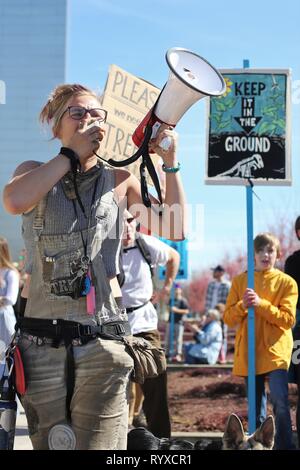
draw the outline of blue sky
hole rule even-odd
[[[300,58],[299,54],[300,34],[299,22],[300,12],[300,3],[295,0],[287,0],[280,6],[271,0],[244,2],[238,0],[206,2],[195,0],[154,0],[150,2],[143,0],[69,0],[67,81],[82,83],[100,91],[104,89],[110,63],[114,64],[162,88],[167,79],[169,71],[164,57],[167,50],[172,47],[183,47],[198,53],[218,68],[241,68],[245,58],[250,60],[250,66],[254,68],[291,68],[293,92],[292,119],[292,187],[257,186],[255,190],[260,199],[254,198],[254,233],[265,230],[283,216],[292,221],[300,212],[300,166],[299,162],[300,142]],[[233,254],[236,249],[246,249],[246,192],[245,187],[204,185],[204,176],[206,153],[206,100],[200,100],[185,114],[177,126],[179,134],[179,145],[178,158],[181,163],[181,171],[188,202],[194,206],[201,205],[204,211],[202,227],[203,231],[199,236],[202,242],[197,243],[197,249],[192,251],[190,257],[190,270],[200,270],[218,263],[225,253]]]

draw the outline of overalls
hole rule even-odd
[[[110,450],[126,449],[127,437],[128,401],[128,385],[133,363],[122,342],[116,339],[108,339],[95,335],[86,342],[74,337],[68,347],[63,342],[56,342],[46,336],[32,335],[22,329],[18,343],[23,359],[27,384],[27,389],[22,401],[28,421],[29,433],[34,449],[48,449],[48,433],[55,424],[70,423],[76,437],[76,449]],[[42,228],[43,215],[37,213],[35,218],[36,246],[28,300],[24,317],[52,320],[55,325],[57,319],[76,322],[94,327],[101,325],[109,325],[114,322],[127,326],[127,315],[117,305],[112,294],[100,252],[102,243],[112,229],[111,214],[113,202],[114,172],[102,168],[102,173],[95,184],[101,184],[100,197],[95,199],[95,214],[89,227],[84,230],[58,235],[43,235]],[[91,260],[91,276],[96,292],[96,309],[93,315],[87,315],[86,298],[73,299],[70,295],[74,270],[84,253],[82,238],[86,241],[87,254]],[[67,361],[67,351],[71,347],[74,364],[74,387],[69,406],[69,413],[66,405],[68,368]]]

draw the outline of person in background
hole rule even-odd
[[[166,349],[167,357],[176,362],[181,362],[183,359],[183,345],[184,323],[184,316],[189,313],[189,308],[187,300],[183,297],[182,293],[182,289],[179,284],[175,284],[175,294],[174,305],[170,307],[170,312],[166,330]],[[171,332],[172,316],[173,315],[174,324],[173,339],[171,336]],[[171,357],[171,351],[175,352],[174,357]],[[172,338],[173,340],[173,345],[171,345]],[[174,346],[173,348],[170,346]]]
[[[216,309],[211,309],[207,311],[205,323],[201,329],[195,324],[187,321],[186,326],[194,333],[195,343],[187,344],[185,350],[186,357],[185,358],[185,362],[189,364],[216,364],[219,356],[222,343],[222,329],[220,323],[220,312]]]
[[[254,240],[255,271],[254,276],[254,289],[247,288],[247,271],[234,278],[227,300],[224,315],[224,322],[230,327],[237,327],[235,343],[233,375],[245,377],[247,387],[248,365],[248,308],[253,307],[255,311],[255,339],[256,361],[256,425],[260,426],[266,417],[267,407],[267,396],[265,388],[265,380],[268,375],[269,381],[270,397],[274,412],[276,432],[275,439],[275,450],[294,449],[288,394],[288,373],[293,345],[292,330],[295,321],[296,307],[298,296],[298,288],[294,279],[274,267],[277,259],[280,255],[280,242],[272,233],[260,233]]]
[[[221,265],[217,265],[213,270],[213,280],[208,285],[206,293],[205,306],[205,311],[208,311],[210,309],[214,309],[219,302],[225,304],[230,287],[230,282],[224,279],[225,269]]]
[[[26,250],[22,249],[18,258],[18,262],[15,262],[14,265],[19,273],[19,290],[17,300],[14,306],[14,312],[17,319],[20,317],[24,316],[25,309],[26,305],[26,298],[24,298],[23,293],[25,291],[25,287],[27,280],[28,275],[26,272]]]
[[[1,378],[5,367],[5,352],[10,343],[15,331],[15,327],[16,319],[13,307],[17,300],[19,285],[19,275],[11,260],[8,242],[5,238],[0,237],[0,376]]]
[[[224,323],[223,317],[225,309],[225,304],[221,303],[217,303],[219,304],[216,304],[215,309],[219,311],[220,317],[220,322],[222,330],[222,344],[219,356],[218,361],[221,364],[225,364],[226,362],[227,348],[228,326]]]
[[[298,446],[300,449],[300,360],[299,356],[300,336],[300,298],[299,293],[298,296],[296,312],[296,322],[293,329],[294,350],[292,354],[291,363],[289,371],[289,382],[297,384],[298,392],[298,397],[296,413],[296,424],[298,440]],[[284,270],[286,274],[290,275],[297,283],[298,289],[298,293],[300,292],[300,250],[297,250],[286,259]],[[300,240],[300,215],[295,222],[295,231],[297,239]]]
[[[151,300],[153,296],[152,270],[159,266],[166,266],[166,273],[163,287],[155,296],[156,300],[167,301],[169,297],[171,288],[179,268],[180,256],[178,252],[155,237],[138,233],[136,225],[136,219],[126,210],[124,214],[125,228],[123,236],[123,245],[119,278],[122,292],[123,302],[127,312],[132,334],[147,340],[155,346],[161,347],[160,335],[158,329],[158,319],[156,310]],[[167,382],[167,373],[163,372],[158,377],[145,380],[144,384],[140,385],[132,383],[132,399],[130,403],[130,417],[135,425],[140,414],[142,405],[148,429],[157,437],[171,437],[171,426],[168,405]]]

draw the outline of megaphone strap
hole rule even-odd
[[[133,163],[146,152],[148,153],[148,144],[151,137],[152,132],[152,128],[151,126],[147,126],[145,130],[145,133],[143,141],[139,149],[132,156],[127,159],[119,161],[110,158],[110,159],[106,162],[112,166],[117,167],[121,167],[126,166],[132,163]]]
[[[151,206],[151,202],[149,194],[148,189],[146,178],[146,165],[143,157],[143,161],[140,166],[140,170],[141,188],[141,193],[144,205],[147,207],[149,207]]]
[[[119,161],[112,159],[107,160],[107,163],[115,167],[121,167],[126,166],[134,162],[142,156],[142,162],[140,166],[141,188],[141,193],[143,202],[146,207],[151,207],[151,201],[149,195],[147,184],[146,175],[146,168],[147,170],[156,190],[157,194],[160,204],[162,204],[162,199],[160,185],[158,177],[154,166],[148,151],[148,144],[151,137],[152,131],[152,125],[147,125],[146,127],[143,141],[140,147],[134,155],[125,160]]]
[[[146,178],[145,171],[142,172],[142,167],[143,169],[146,167],[149,175],[153,183],[157,193],[158,199],[162,206],[162,201],[161,190],[159,180],[154,166],[150,156],[149,157],[148,150],[147,153],[143,155],[143,160],[140,167],[141,181],[141,190],[142,194],[143,202],[147,207],[151,207],[151,201],[149,196]],[[145,202],[147,197],[147,203]]]
[[[135,162],[138,158],[142,156],[142,162],[140,166],[141,188],[141,193],[143,202],[146,207],[151,207],[151,201],[149,195],[146,177],[146,168],[156,190],[158,199],[162,206],[162,198],[161,194],[160,183],[154,166],[148,151],[148,146],[152,133],[152,125],[150,125],[151,118],[145,128],[143,141],[137,152],[127,159],[121,161],[117,161],[113,159],[107,160],[107,163],[114,167],[123,167]],[[164,85],[152,109],[151,117],[153,116],[158,103],[160,97],[166,85]],[[160,210],[159,215],[163,214]]]

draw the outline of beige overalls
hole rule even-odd
[[[101,165],[90,172],[92,181],[91,186],[82,197],[86,210],[91,210],[91,221],[84,229],[79,229],[73,209],[72,198],[67,197],[70,186],[70,174],[63,178],[48,195],[44,210],[46,214],[39,219],[36,213],[31,219],[42,223],[40,227],[34,229],[35,241],[33,268],[31,276],[30,291],[25,313],[26,318],[75,321],[85,325],[108,325],[112,322],[127,323],[126,312],[117,306],[111,291],[101,251],[103,242],[112,234],[118,208],[113,196],[114,174],[112,170]],[[80,338],[72,341],[75,381],[68,416],[66,402],[67,349],[64,343],[53,346],[53,341],[45,337],[34,336],[22,331],[18,343],[24,363],[27,386],[26,392],[22,399],[28,422],[30,436],[34,449],[48,449],[48,432],[54,425],[67,422],[71,425],[76,437],[76,449],[126,449],[128,410],[128,384],[133,362],[121,341],[96,337],[85,344],[80,344]],[[90,271],[96,294],[96,307],[94,315],[87,315],[86,298],[73,299],[70,295],[74,268],[85,254],[82,239],[86,242],[87,256],[91,259]],[[43,219],[53,222],[68,218],[71,213],[74,220],[73,226],[65,233],[59,233],[59,227],[55,226],[55,234],[49,234],[49,230],[44,230]],[[94,190],[97,183],[93,208],[87,202]],[[63,211],[61,207],[62,199],[64,204]]]

